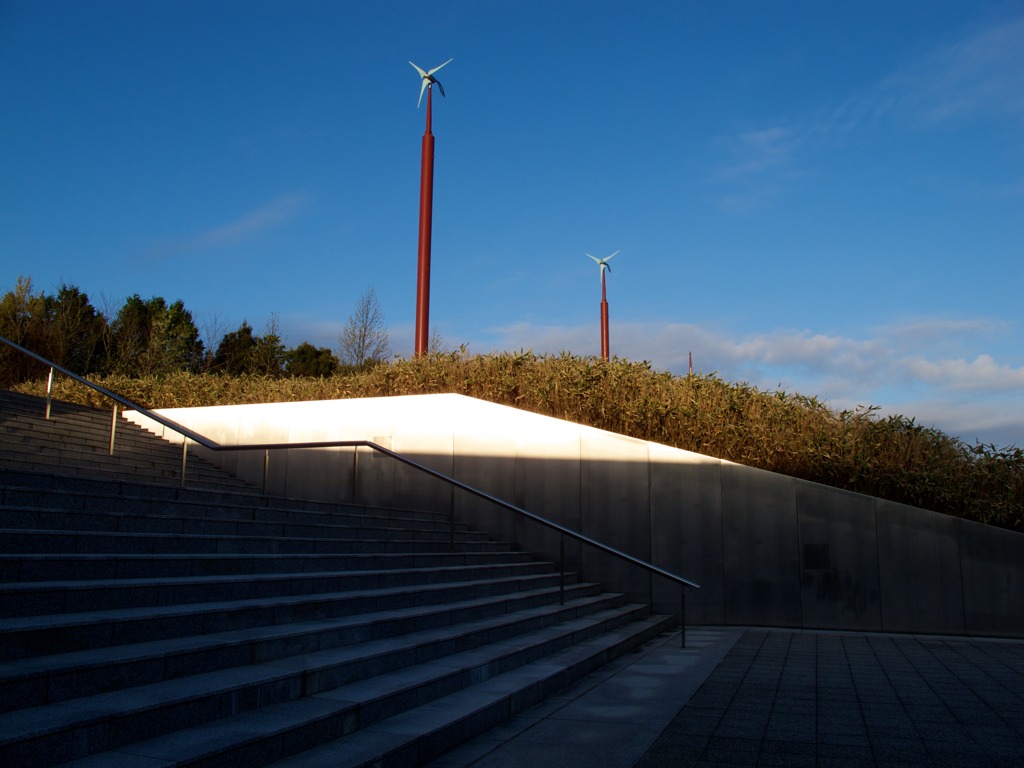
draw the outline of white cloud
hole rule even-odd
[[[783,188],[782,181],[797,174],[795,158],[802,145],[802,138],[791,128],[777,126],[769,128],[744,132],[737,136],[720,138],[717,142],[718,150],[725,158],[723,164],[715,173],[712,180],[716,185],[726,190],[718,195],[718,204],[722,209],[738,214],[744,214],[760,208],[779,194]]]
[[[941,50],[899,78],[907,93],[906,106],[929,120],[941,121],[983,114],[1003,114],[1024,118],[1024,91],[1020,88],[1024,78],[1024,17],[986,26]]]
[[[963,392],[1010,392],[1016,390],[1024,392],[1024,366],[1018,367],[998,363],[991,355],[981,354],[971,361],[960,359],[936,361],[918,358],[901,361],[903,367],[910,378],[949,390]]]
[[[144,254],[144,262],[159,263],[180,255],[228,247],[250,242],[262,234],[284,225],[295,219],[307,206],[309,199],[304,193],[283,194],[259,207],[225,223],[217,225],[195,234],[158,243],[150,247]],[[130,260],[134,264],[138,259],[133,256]]]
[[[989,24],[965,34],[958,40],[937,48],[859,93],[851,95],[814,128],[823,135],[847,134],[872,127],[883,120],[903,125],[933,125],[957,120],[1008,117],[1015,119],[1024,118],[1024,92],[1019,85],[1024,79],[1024,17]]]
[[[287,194],[279,197],[260,207],[226,223],[207,230],[195,236],[187,243],[186,248],[195,250],[235,245],[246,241],[265,231],[273,229],[287,223],[296,217],[307,203],[307,196],[300,194]]]
[[[871,130],[934,126],[962,120],[1005,119],[1024,121],[1024,16],[996,22],[974,30],[850,96],[836,106],[823,105],[818,113],[776,121],[768,127],[747,129],[735,135],[717,138],[714,148],[721,159],[717,170],[711,176],[711,182],[722,190],[717,199],[721,209],[740,215],[761,207],[784,192],[787,183],[800,174],[807,152]],[[993,196],[1020,196],[1020,184],[1009,184],[982,191]]]
[[[773,127],[766,129],[750,131],[733,137],[722,140],[724,151],[732,157],[732,161],[721,168],[718,173],[721,180],[744,179],[788,164],[799,145],[799,140],[791,128]]]
[[[989,336],[1000,333],[1006,333],[1012,329],[1012,323],[988,318],[957,319],[933,317],[927,318],[921,317],[877,327],[876,331],[890,338],[902,338],[906,343],[917,344],[923,341],[931,341],[942,338],[964,336]]]

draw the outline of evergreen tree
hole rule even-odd
[[[169,306],[161,296],[144,301],[136,294],[128,298],[113,322],[112,335],[112,367],[114,372],[130,376],[158,375],[178,371],[197,371],[201,369],[203,357],[203,346],[191,315],[180,300]]]
[[[304,342],[297,347],[287,352],[286,371],[290,376],[328,377],[338,371],[339,363],[331,350],[325,347],[316,347],[308,342]]]
[[[106,320],[92,305],[87,295],[76,287],[64,284],[60,288],[56,298],[47,308],[47,318],[49,326],[47,334],[47,356],[56,363],[81,375],[88,375],[102,369],[105,355],[102,346]]]
[[[244,319],[242,325],[236,330],[224,335],[214,355],[212,371],[233,375],[238,375],[248,372],[251,358],[256,345],[252,327]]]

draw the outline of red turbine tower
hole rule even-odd
[[[602,296],[600,305],[601,319],[601,356],[606,362],[609,358],[608,302],[606,296],[606,279],[605,275],[606,271],[610,273],[610,268],[606,263],[621,251],[618,250],[609,256],[603,259],[599,259],[589,254],[585,254],[600,266],[601,290]]]
[[[412,62],[409,62],[419,74],[421,78],[421,87],[418,108],[422,102],[424,89],[427,93],[426,125],[422,141],[419,234],[415,341],[415,356],[420,357],[426,354],[429,342],[430,257],[431,251],[432,205],[434,145],[434,137],[431,131],[432,105],[432,86],[436,84],[442,96],[445,96],[443,86],[433,75],[454,59],[450,59],[441,65],[426,72]]]

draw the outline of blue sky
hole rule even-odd
[[[1,0],[0,10],[0,259],[5,292],[20,273],[48,292],[66,282],[83,288],[98,306],[118,306],[130,293],[184,300],[201,329],[234,330],[244,319],[260,331],[274,315],[289,347],[305,341],[332,347],[359,297],[371,286],[380,298],[396,353],[412,354],[423,109],[415,108],[420,85],[408,59],[428,69],[455,57],[438,75],[448,96],[434,103],[436,147],[431,322],[450,348],[598,354],[600,290],[597,267],[583,254],[616,255],[608,282],[612,354],[682,373],[692,350],[695,369],[733,380],[821,397],[837,408],[874,404],[971,441],[1024,445],[1024,9],[1019,2],[567,2],[492,0],[422,3],[229,0],[107,1]]]

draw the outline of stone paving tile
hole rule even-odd
[[[963,766],[1007,766],[1024,764],[1024,642],[1013,641],[749,629],[744,634],[644,756],[635,768],[710,768],[729,765],[788,766]]]

